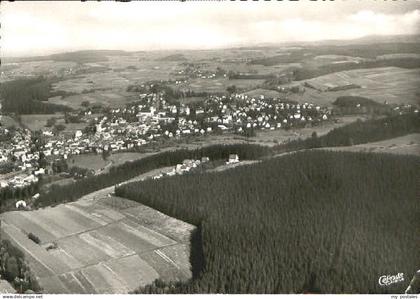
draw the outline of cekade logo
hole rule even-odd
[[[392,284],[404,281],[404,275],[403,273],[399,273],[396,275],[384,275],[380,277],[378,281],[379,285],[383,286],[387,286]]]

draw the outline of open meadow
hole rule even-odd
[[[37,61],[30,61],[10,62],[2,63],[2,69],[11,69],[15,77],[23,76],[27,76],[25,75],[30,74],[33,76],[43,75],[46,73],[57,73],[67,69],[74,68],[77,64],[71,61],[64,61],[42,60]],[[1,76],[2,80],[4,76]]]
[[[359,85],[362,88],[357,88],[339,91],[321,91],[306,87],[305,94],[292,94],[289,99],[301,102],[312,102],[323,105],[330,105],[338,96],[360,96],[368,98],[381,103],[386,102],[390,104],[418,104],[420,100],[419,94],[420,90],[420,69],[405,69],[394,67],[387,67],[385,68],[377,68],[353,70],[334,73],[303,81],[297,81],[303,85],[306,81],[318,89],[323,90],[329,87],[345,86],[351,84]],[[296,81],[290,85],[296,85]]]
[[[63,133],[65,134],[72,135],[78,130],[82,130],[88,125],[82,122],[80,123],[65,123],[64,114],[60,113],[56,113],[54,114],[27,114],[21,115],[21,122],[23,126],[32,131],[38,131],[53,130],[53,127],[47,127],[47,123],[49,119],[56,119],[55,125],[59,125],[59,124],[64,126]]]
[[[16,127],[16,128],[20,127],[20,124],[13,118],[9,116],[4,115],[0,115],[0,122],[1,126],[6,128],[11,127]]]
[[[90,153],[86,153],[78,155],[74,155],[70,157],[67,161],[69,167],[78,167],[92,170],[97,171],[108,171],[112,167],[118,166],[130,161],[141,159],[154,154],[157,152],[144,153],[136,152],[118,152],[116,153],[112,153],[105,161],[101,154]]]
[[[229,80],[228,78],[220,77],[222,78],[208,79],[197,78],[195,79],[190,79],[187,83],[175,86],[176,85],[169,85],[172,87],[179,90],[190,90],[196,92],[218,93],[222,93],[226,92],[227,87],[234,85],[239,89],[244,90],[250,90],[256,88],[260,85],[266,80],[262,79],[235,79]]]
[[[110,71],[107,71],[98,73],[98,72],[79,75],[72,78],[66,80],[62,80],[58,82],[53,84],[53,90],[58,91],[63,91],[75,93],[80,93],[85,90],[110,89],[112,88],[123,89],[129,84],[128,80],[122,77],[118,72]]]
[[[103,159],[102,155],[98,154],[90,153],[86,153],[88,154],[83,154],[71,156],[68,160],[67,162],[69,167],[76,167],[94,170],[95,171],[97,171],[109,164],[112,162],[108,162]]]
[[[66,97],[58,96],[50,98],[48,102],[54,104],[62,105],[67,106],[76,110],[81,108],[82,102],[87,102],[91,105],[97,105],[111,107],[121,107],[132,100],[131,94],[123,90],[114,90],[111,89],[107,90],[97,90],[92,92],[74,95],[68,96]]]
[[[55,113],[57,114],[33,114],[21,115],[21,121],[24,126],[32,131],[34,131],[46,129],[47,121],[52,118],[60,119],[63,121],[57,121],[57,124],[62,123],[64,123],[63,116],[63,114],[59,113]],[[50,130],[53,128],[49,128]]]

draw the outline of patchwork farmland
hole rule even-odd
[[[418,69],[406,69],[395,67],[363,69],[338,72],[302,81],[296,81],[303,85],[305,81],[317,89],[307,87],[303,95],[292,94],[289,98],[302,103],[312,101],[324,105],[330,105],[338,96],[359,96],[366,97],[381,103],[386,101],[390,104],[417,104],[419,100],[420,73]],[[360,86],[359,88],[337,91],[320,91],[330,87],[346,86],[350,84],[354,84]],[[297,85],[295,82],[289,85]]]
[[[75,202],[33,211],[13,211],[1,215],[1,229],[2,237],[9,239],[24,252],[45,293],[128,293],[139,287],[152,283],[157,278],[169,281],[187,280],[192,276],[189,259],[190,245],[190,236],[194,226],[170,217],[148,207],[126,199],[118,198],[102,192],[97,196],[87,196]],[[40,239],[39,245],[27,237],[30,232]]]

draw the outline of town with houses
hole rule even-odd
[[[141,93],[138,100],[124,108],[107,109],[103,114],[93,114],[89,107],[80,112],[82,121],[89,122],[89,126],[84,130],[78,130],[71,136],[45,128],[38,136],[27,129],[18,128],[9,133],[9,129],[2,127],[1,135],[12,137],[6,142],[2,142],[0,148],[0,163],[8,162],[13,164],[11,172],[0,176],[0,188],[10,187],[19,189],[38,182],[39,177],[52,171],[51,166],[54,161],[69,159],[71,156],[89,153],[99,154],[132,151],[158,140],[215,134],[232,133],[244,136],[253,136],[255,130],[274,130],[298,128],[315,126],[323,122],[332,121],[332,109],[310,103],[298,104],[275,98],[268,98],[263,95],[252,97],[242,94],[236,94],[220,96],[211,95],[203,102],[199,104],[171,104],[165,98],[165,92],[157,93]],[[411,105],[402,105],[393,108],[396,112],[403,113],[413,110]],[[195,167],[196,163],[185,163],[184,168],[178,167],[173,173],[182,173],[187,168]],[[40,159],[45,162],[40,166]],[[151,82],[148,89],[154,86]]]
[[[2,142],[0,149],[0,163],[11,162],[15,171],[1,176],[1,187],[21,188],[37,182],[39,177],[51,171],[50,165],[56,160],[66,160],[75,155],[90,153],[100,154],[108,152],[130,151],[159,139],[181,138],[187,136],[201,136],[211,134],[221,134],[228,132],[239,134],[249,134],[254,130],[274,130],[297,127],[312,126],[329,119],[331,110],[309,103],[301,104],[294,104],[275,99],[266,98],[262,95],[258,97],[250,97],[246,95],[236,94],[229,96],[211,96],[200,105],[191,106],[187,104],[176,105],[167,103],[164,93],[139,94],[139,100],[123,108],[110,109],[102,115],[91,118],[92,112],[88,109],[82,112],[85,121],[91,120],[89,130],[77,130],[72,137],[46,128],[37,136],[28,129],[14,129],[12,133],[6,128],[2,128],[1,135],[6,136],[14,135],[6,142]],[[49,163],[40,163],[41,159]]]
[[[420,58],[419,9],[407,1],[377,1],[368,6],[336,1],[315,11],[312,4],[261,1],[249,9],[240,9],[231,1],[222,1],[213,7],[170,1],[168,11],[155,1],[121,1],[78,3],[38,1],[36,5],[11,2],[2,3],[0,89],[0,294],[15,293],[14,298],[41,298],[43,294],[194,294],[420,294],[420,275],[417,246],[413,240],[413,224],[418,223],[418,166],[420,159]]]

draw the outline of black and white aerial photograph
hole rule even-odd
[[[3,1],[0,5],[0,298],[59,298],[70,294],[86,298],[92,294],[138,298],[144,294],[222,294],[275,295],[287,297],[349,294],[361,298],[373,293],[389,299],[416,299],[420,291],[420,1],[348,0],[324,1]]]

